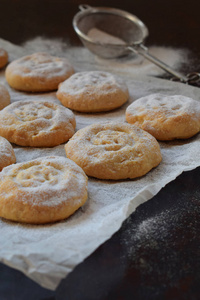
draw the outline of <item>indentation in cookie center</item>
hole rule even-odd
[[[16,177],[13,178],[16,183],[23,187],[36,187],[41,186],[45,183],[47,183],[51,185],[51,186],[56,184],[59,182],[61,175],[61,171],[57,169],[53,166],[38,165],[34,165],[32,166],[28,166],[17,173]]]
[[[130,136],[130,135],[125,132],[121,131],[104,130],[99,132],[93,137],[92,142],[95,145],[104,146],[105,150],[110,151],[116,151],[128,145],[133,145],[133,140]]]
[[[15,110],[15,114],[20,121],[25,122],[29,121],[33,121],[39,118],[48,119],[48,120],[53,118],[54,112],[55,111],[51,109],[53,108],[48,108],[48,107],[44,105],[36,106],[25,105],[21,107],[16,109]]]

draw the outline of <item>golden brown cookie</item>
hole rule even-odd
[[[16,159],[14,151],[12,146],[5,138],[1,137],[0,138],[0,171],[5,167],[16,162]]]
[[[42,224],[56,221],[64,219],[71,215],[87,201],[87,177],[81,168],[67,158],[56,156],[49,156],[36,159],[31,161],[20,163],[4,168],[0,175],[0,217],[2,217],[14,221],[36,224]]]
[[[10,95],[8,91],[4,85],[0,84],[0,110],[4,108],[5,107],[10,104]]]
[[[87,175],[101,179],[114,179],[114,180],[139,177],[144,175],[159,164],[162,158],[159,145],[155,138],[138,127],[125,123],[110,122],[103,124],[99,123],[88,126],[76,132],[76,133],[65,146],[66,155],[80,166],[84,170]]]
[[[23,57],[12,62],[7,66],[5,74],[7,81],[12,88],[23,91],[32,92],[47,92],[58,88],[59,83],[63,81],[69,77],[74,73],[74,69],[69,63],[67,59],[52,56],[47,53],[34,53],[34,54]]]
[[[186,139],[191,137],[200,131],[200,102],[194,100],[188,97],[180,95],[174,95],[172,96],[160,94],[153,94],[141,98],[135,101],[130,105],[128,107],[126,111],[126,120],[130,123],[140,127],[154,136],[156,139],[161,140]]]
[[[32,101],[25,100],[23,101],[18,101],[11,104],[0,111],[0,136],[4,137],[11,142],[21,146],[44,147],[52,147],[64,143],[74,134],[76,123],[74,115],[70,110],[60,105],[45,101]]]
[[[128,89],[126,85],[122,80],[107,72],[99,71],[91,71],[87,72],[82,72],[76,73],[59,85],[57,93],[57,97],[61,102],[65,106],[73,110],[81,112],[99,112],[112,110],[121,106],[128,100],[129,94]]]
[[[7,51],[1,48],[0,49],[0,68],[3,68],[8,62],[8,55]]]

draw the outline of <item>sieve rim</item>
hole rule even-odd
[[[139,45],[143,43],[149,33],[148,29],[144,23],[136,16],[130,13],[120,9],[108,7],[93,7],[86,5],[80,5],[79,7],[81,10],[74,16],[72,24],[73,24],[74,29],[80,38],[94,45],[101,45],[114,48],[122,48]],[[98,14],[99,13],[103,13],[107,14],[116,15],[124,18],[127,19],[137,25],[139,29],[140,29],[142,33],[142,37],[140,40],[129,43],[125,42],[125,44],[124,45],[105,42],[99,41],[94,41],[89,37],[82,31],[80,30],[79,25],[78,26],[80,20],[90,15],[94,14]]]

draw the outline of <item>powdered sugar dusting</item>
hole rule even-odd
[[[59,91],[65,93],[65,92],[71,95],[74,95],[84,93],[90,93],[90,91],[93,91],[97,96],[97,98],[99,94],[109,94],[113,92],[117,89],[121,89],[122,90],[126,93],[128,93],[126,84],[125,83],[122,79],[118,78],[118,79],[110,73],[101,71],[91,71],[89,72],[79,72],[73,75],[68,79],[62,83],[61,84],[59,88]]]
[[[23,191],[18,199],[17,193],[15,201],[21,201],[25,203],[30,203],[34,206],[35,205],[53,207],[59,206],[62,202],[75,201],[80,201],[82,196],[83,190],[86,186],[86,177],[83,171],[75,164],[71,161],[63,157],[49,156],[51,157],[42,157],[28,162],[16,164],[3,169],[1,176],[1,183],[9,179],[17,186],[18,192]],[[11,189],[8,193],[7,197],[13,193]]]
[[[87,34],[89,38],[91,38],[93,42],[104,43],[112,44],[116,44],[125,45],[125,42],[121,39],[115,36],[109,34],[94,27],[89,30]]]
[[[76,162],[89,175],[97,178],[106,179],[122,179],[139,177],[145,174],[160,163],[161,159],[160,147],[156,140],[150,135],[148,133],[133,125],[124,123],[106,122],[103,124],[99,123],[88,126],[83,129],[78,131],[67,144],[65,147],[67,156]]]
[[[26,226],[0,220],[0,260],[12,267],[17,268],[44,287],[55,289],[63,278],[79,263],[89,255],[102,243],[112,236],[120,227],[122,223],[138,206],[154,196],[164,186],[184,171],[193,169],[199,165],[200,159],[200,136],[198,135],[184,143],[180,141],[165,143],[160,143],[163,160],[159,166],[138,180],[126,180],[113,182],[89,178],[88,188],[89,196],[85,205],[68,220],[47,226]],[[100,59],[91,54],[88,50],[82,47],[72,47],[61,41],[38,38],[28,42],[22,47],[13,45],[6,41],[0,40],[0,45],[8,50],[10,58],[13,59],[33,52],[44,51],[66,57],[71,61],[77,71],[101,70],[110,71],[115,74],[122,75],[130,91],[129,102],[119,109],[107,113],[91,114],[76,113],[77,130],[93,123],[111,121],[125,121],[125,108],[136,99],[152,93],[164,93],[168,95],[181,94],[200,101],[199,89],[178,83],[146,77],[146,75],[153,74],[158,75],[163,72],[148,62],[139,62],[134,57],[111,61]],[[22,162],[48,155],[57,155],[65,158],[64,145],[60,145],[54,148],[39,148],[41,149],[14,146],[17,160]],[[4,72],[0,72],[0,81],[8,87],[13,102],[21,100],[37,100],[41,98],[58,103],[55,93],[32,95],[14,91],[6,84]],[[160,53],[164,61],[171,64],[176,68],[184,60],[185,54],[184,50],[160,47]],[[153,54],[159,49],[151,47],[149,51]],[[140,239],[142,235],[142,227],[140,227]]]
[[[178,138],[186,138],[190,137],[194,135],[200,131],[200,103],[192,98],[181,95],[166,95],[158,93],[157,94],[153,94],[140,98],[135,101],[127,108],[126,113],[126,118],[128,122],[136,125],[147,131],[154,136],[159,140],[172,140]]]
[[[62,133],[59,141],[54,143],[55,145],[66,141],[73,135],[75,126],[75,119],[74,115],[71,110],[56,104],[55,103],[42,100],[34,101],[25,100],[23,101],[17,101],[8,106],[2,111],[0,113],[0,120],[1,122],[0,127],[2,131],[2,135],[4,134],[10,141],[20,145],[32,146],[30,145],[38,146],[42,146],[43,141],[38,144],[34,140],[36,136],[39,137],[45,134],[45,136],[50,138],[52,134]],[[24,138],[26,136],[25,144],[20,138],[23,131]],[[14,131],[15,135],[13,139],[11,134],[8,133]],[[15,138],[18,134],[19,138]]]
[[[0,84],[0,110],[4,108],[6,106],[10,104],[10,95],[8,91],[4,85]]]
[[[85,48],[81,47],[72,47],[62,40],[58,39],[50,40],[40,37],[36,37],[35,39],[28,41],[23,44],[23,48],[29,53],[33,53],[33,51],[46,51],[54,55],[63,56],[67,58],[72,63],[76,70],[94,70],[94,64],[96,70],[101,70],[115,73],[119,75],[127,75],[127,74],[133,78],[138,78],[138,77],[151,75],[156,76],[161,75],[166,72],[159,68],[147,60],[145,60],[139,56],[135,55],[130,55],[122,58],[116,59],[106,59],[100,58],[89,52],[89,50]],[[171,67],[177,70],[184,64],[189,64],[189,49],[155,46],[149,46],[149,53],[162,61]]]
[[[199,119],[200,121],[200,106],[199,102],[189,97],[186,97],[182,95],[171,95],[171,96],[157,93],[159,94],[152,94],[145,97],[141,98],[134,102],[127,108],[127,112],[128,112],[134,115],[135,114],[140,113],[136,110],[138,109],[142,106],[144,110],[148,110],[148,115],[155,112],[155,110],[158,111],[162,112],[163,111],[166,115],[170,117],[171,116],[183,113],[187,113],[190,114],[198,120]]]
[[[11,165],[9,164],[15,163],[16,159],[15,156],[14,151],[11,144],[5,139],[2,137],[0,137],[0,170],[6,166]]]
[[[65,74],[69,72],[73,73],[73,68],[65,58],[60,58],[51,56],[47,53],[40,52],[27,56],[25,56],[19,59],[14,61],[13,63],[9,65],[9,68],[12,68],[12,73],[17,74],[24,77],[38,78],[42,77],[46,79],[47,78],[54,78],[58,76],[62,77],[66,75]]]

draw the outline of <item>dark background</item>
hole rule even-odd
[[[181,0],[153,0],[149,1],[145,0],[126,0],[120,1],[106,0],[88,0],[87,4],[93,6],[108,6],[122,9],[136,15],[145,23],[149,30],[150,34],[148,40],[148,44],[158,44],[161,46],[184,47],[189,48],[199,54],[199,39],[198,35],[200,26],[199,15],[200,3],[196,0],[187,1]],[[21,0],[1,0],[1,6],[0,37],[17,44],[36,36],[60,37],[69,39],[74,45],[80,44],[79,40],[72,28],[72,18],[78,11],[78,6],[86,3],[78,0],[35,0],[31,1]]]
[[[192,171],[184,173],[160,191],[155,197],[139,207],[124,223],[121,229],[108,241],[102,245],[67,277],[54,292],[44,289],[26,277],[20,272],[0,263],[0,300],[40,300],[44,299],[55,300],[123,300],[136,299],[147,300],[163,299],[176,300],[181,299],[196,300],[200,299],[200,171],[200,167]],[[148,27],[150,34],[146,42],[146,46],[155,45],[190,49],[193,59],[190,65],[184,66],[185,72],[196,71],[200,72],[200,40],[199,36],[200,24],[200,7],[199,0],[186,1],[176,0],[129,0],[87,1],[87,3],[81,1],[47,0],[0,0],[0,37],[13,43],[18,44],[37,36],[62,38],[74,45],[82,45],[72,27],[72,18],[78,11],[78,4],[88,4],[92,6],[107,6],[114,7],[129,11],[139,17]]]

